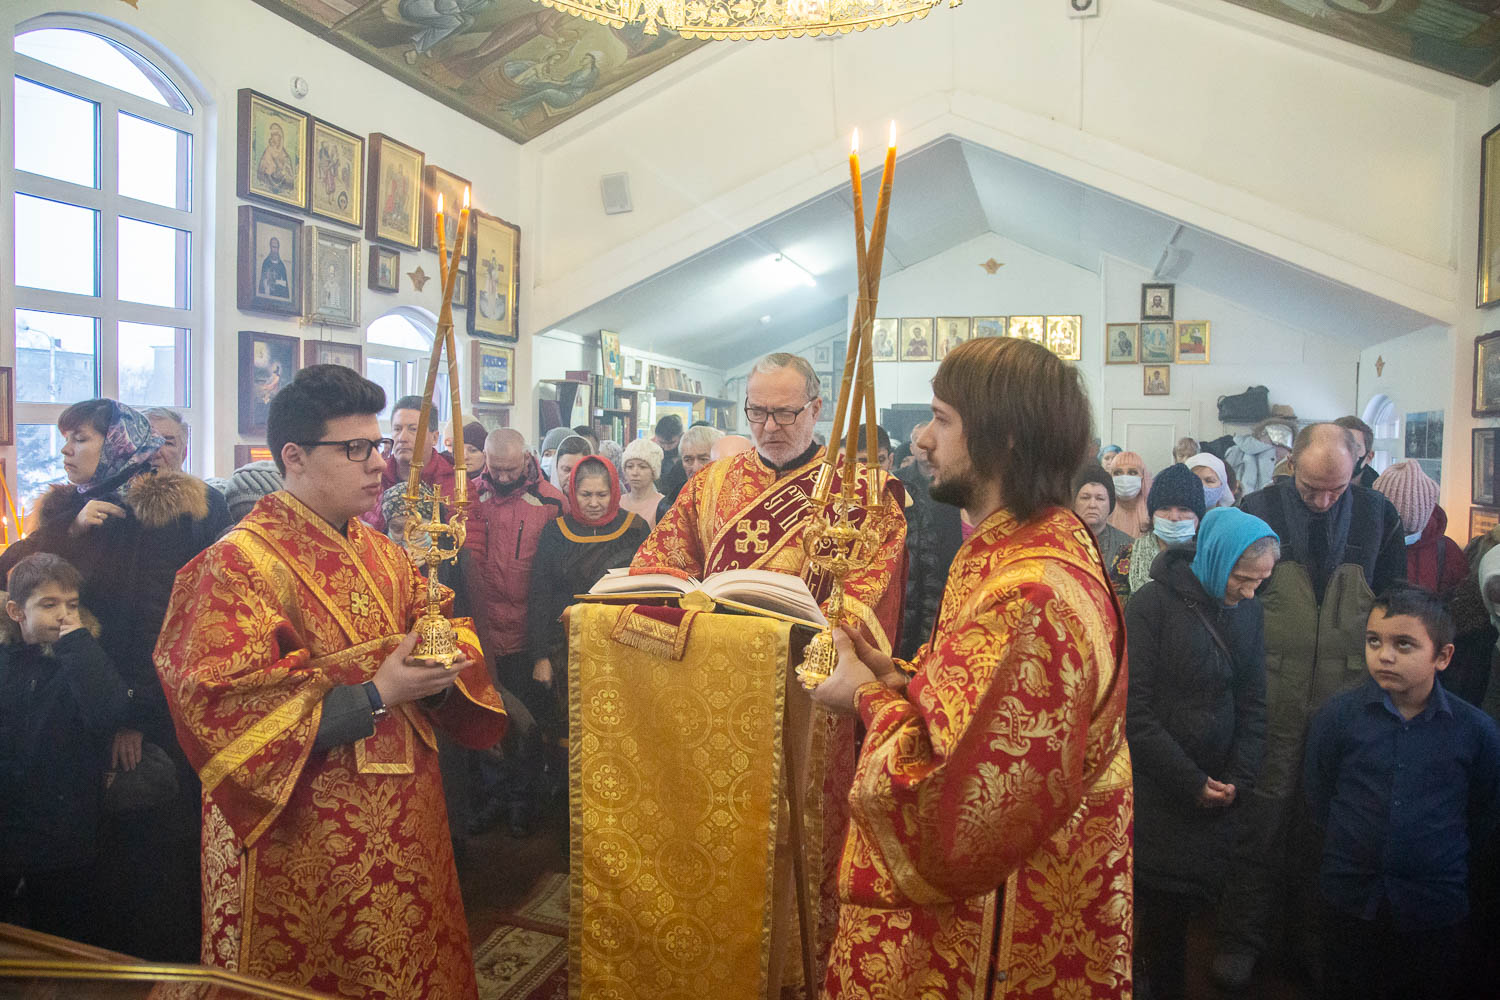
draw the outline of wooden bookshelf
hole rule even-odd
[[[655,392],[655,400],[667,402],[686,402],[692,404],[694,420],[705,420],[726,433],[737,433],[739,411],[735,401],[679,390],[657,388]]]

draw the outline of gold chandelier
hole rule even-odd
[[[904,22],[922,17],[945,0],[538,0],[547,6],[618,28],[634,22],[642,22],[645,34],[657,34],[660,28],[670,29],[683,37],[718,40],[770,39],[842,33]],[[948,6],[958,6],[963,0],[948,0]]]

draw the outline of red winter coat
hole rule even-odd
[[[1406,548],[1407,558],[1407,582],[1433,591],[1447,599],[1467,575],[1468,566],[1461,548],[1445,534],[1449,516],[1439,505],[1434,510],[1419,540]]]
[[[471,555],[464,562],[464,584],[473,612],[482,648],[493,658],[527,649],[527,619],[532,561],[543,527],[563,514],[565,504],[562,493],[543,479],[534,460],[528,455],[524,483],[510,492],[498,492],[487,476],[482,478],[479,501],[470,505],[465,548]]]
[[[420,483],[440,489],[444,498],[452,498],[455,491],[455,470],[451,459],[443,453],[434,451],[430,454],[420,476]],[[385,533],[386,527],[381,501],[386,491],[401,481],[394,458],[389,458],[381,480],[381,492],[373,508],[360,517],[363,521],[379,532]]]

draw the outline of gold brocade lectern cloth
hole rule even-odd
[[[691,630],[679,659],[667,659],[611,638],[630,607],[582,603],[569,612],[570,770],[572,861],[570,936],[570,997],[618,1000],[760,1000],[765,991],[771,947],[773,859],[781,804],[784,705],[792,625],[764,618],[724,614],[691,615]]]

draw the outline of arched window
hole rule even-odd
[[[423,393],[428,362],[436,334],[436,317],[426,309],[413,306],[400,306],[371,322],[366,331],[366,376],[384,388],[387,396],[386,408],[380,416],[387,429],[394,404],[401,396]],[[434,419],[447,422],[449,393],[446,367],[439,369],[434,392]]]
[[[190,362],[204,351],[203,267],[206,233],[203,188],[207,151],[204,104],[196,89],[143,41],[100,21],[80,16],[49,15],[18,26],[14,41],[14,157],[0,175],[13,200],[12,267],[0,268],[0,288],[14,308],[17,462],[24,496],[63,476],[55,420],[67,405],[96,396],[113,397],[133,406],[171,406],[197,427],[207,412]]]
[[[1372,428],[1374,435],[1374,455],[1370,463],[1377,472],[1382,472],[1397,460],[1393,457],[1402,454],[1403,446],[1400,419],[1393,402],[1384,394],[1379,394],[1372,398],[1366,407],[1362,419]]]

